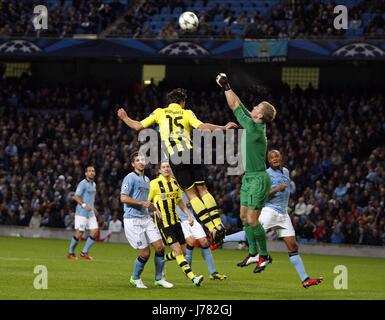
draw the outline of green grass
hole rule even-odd
[[[234,250],[218,250],[214,252],[215,263],[219,272],[227,274],[229,279],[223,281],[215,281],[209,280],[206,267],[201,257],[199,250],[195,250],[193,262],[193,271],[205,275],[205,280],[199,288],[195,287],[186,278],[175,262],[167,262],[167,280],[175,284],[172,290],[153,287],[154,265],[151,257],[141,277],[150,289],[142,290],[131,287],[128,280],[131,273],[136,252],[126,244],[98,243],[91,249],[94,261],[70,261],[66,259],[66,252],[70,241],[17,238],[0,238],[0,300],[9,299],[163,299],[187,299],[191,300],[222,299],[234,299],[238,300],[253,299],[369,299],[385,299],[385,259],[358,258],[334,256],[324,256],[303,254],[302,258],[308,273],[313,276],[324,276],[324,281],[321,285],[306,289],[302,288],[300,281],[286,254],[280,253],[273,253],[274,262],[261,274],[251,273],[255,265],[240,269],[235,264],[243,259],[247,252]],[[37,290],[32,286],[35,276],[33,272],[35,265],[45,265],[48,270],[48,290]],[[333,272],[335,265],[345,265],[348,269],[348,290],[335,290],[333,284],[335,276]],[[84,242],[79,244],[77,252],[82,248]]]

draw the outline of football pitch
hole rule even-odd
[[[217,250],[213,252],[216,266],[218,271],[227,275],[228,279],[223,281],[211,280],[198,248],[194,251],[193,269],[196,274],[203,274],[205,279],[200,287],[195,287],[184,275],[174,260],[166,263],[167,280],[175,285],[171,290],[153,286],[154,272],[153,253],[142,275],[143,282],[150,288],[137,290],[128,283],[136,253],[128,244],[96,243],[90,252],[94,257],[94,261],[71,261],[66,258],[69,241],[37,239],[0,237],[0,300],[11,299],[79,299],[150,300],[155,299],[206,300],[228,299],[232,300],[299,299],[321,300],[326,299],[385,299],[385,259],[326,256],[303,254],[302,258],[309,276],[323,276],[324,280],[321,285],[304,289],[286,254],[272,252],[273,262],[263,273],[253,274],[255,264],[243,269],[235,265],[245,257],[247,251],[231,250]],[[34,288],[35,275],[34,270],[37,265],[45,266],[48,271],[48,290],[38,290]],[[346,266],[348,273],[348,289],[338,290],[334,288],[334,279],[339,275],[333,272],[337,265]],[[78,254],[85,242],[81,242],[77,248]]]

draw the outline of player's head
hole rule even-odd
[[[268,162],[271,168],[277,168],[281,167],[282,163],[282,158],[281,154],[278,150],[274,149],[275,150],[270,150],[268,153]]]
[[[137,151],[133,153],[132,153],[130,157],[130,162],[134,170],[141,172],[143,172],[145,169],[146,163],[145,165],[145,160],[144,156]]]
[[[253,108],[251,115],[254,121],[257,122],[269,123],[273,121],[275,117],[276,113],[276,111],[275,107],[268,102],[267,101],[263,101]]]
[[[85,169],[85,175],[86,179],[91,180],[93,180],[95,177],[96,173],[95,169],[93,165],[87,165]]]
[[[172,176],[172,170],[170,165],[168,161],[164,161],[160,163],[159,169],[159,173],[163,176],[167,178],[171,176]]]
[[[167,99],[169,104],[174,103],[180,104],[182,107],[183,108],[187,99],[187,92],[185,89],[181,88],[178,88],[173,90],[167,94]]]

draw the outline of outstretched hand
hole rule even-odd
[[[230,129],[234,129],[238,128],[238,125],[237,124],[233,122],[230,122],[225,125],[225,130]]]
[[[226,91],[231,89],[227,76],[225,73],[221,73],[217,75],[216,80],[217,84],[221,87]]]
[[[122,120],[126,119],[128,117],[126,112],[123,108],[119,108],[117,112],[118,117]]]

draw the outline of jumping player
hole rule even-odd
[[[235,123],[230,122],[224,126],[220,126],[202,122],[198,120],[192,111],[185,108],[187,97],[186,90],[179,88],[173,90],[167,95],[168,101],[168,106],[164,108],[156,108],[148,117],[141,121],[137,121],[130,118],[122,107],[118,111],[118,116],[129,127],[137,131],[150,127],[154,124],[158,124],[159,128],[161,141],[165,144],[173,173],[180,186],[186,193],[197,217],[199,221],[205,225],[211,234],[213,240],[218,241],[224,238],[225,234],[225,228],[222,223],[219,215],[216,201],[206,187],[205,180],[204,168],[202,164],[183,163],[175,164],[174,157],[184,154],[190,154],[189,158],[193,160],[193,146],[191,138],[192,129],[207,130],[224,130],[238,127]]]

